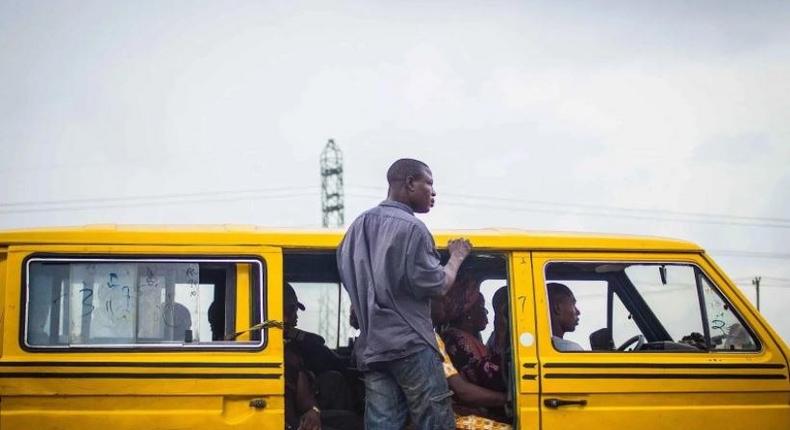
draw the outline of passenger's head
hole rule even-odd
[[[482,293],[478,293],[472,305],[470,306],[469,311],[465,318],[467,319],[466,325],[471,333],[478,333],[486,328],[488,324],[488,311],[485,307],[485,300]]]
[[[501,286],[494,294],[492,298],[492,305],[494,312],[494,330],[506,329],[508,325],[508,307],[507,286]]]
[[[445,320],[452,326],[474,334],[478,333],[484,329],[488,323],[487,312],[485,308],[485,300],[480,290],[480,282],[472,276],[461,274],[456,280],[455,284],[451,287],[450,291],[442,298],[444,315]]]
[[[416,213],[425,213],[429,212],[434,203],[434,198],[436,194],[433,187],[433,178],[430,168],[424,163],[417,160],[404,158],[396,161],[391,165],[387,172],[387,180],[389,185],[388,198],[406,204]]]
[[[496,315],[502,312],[506,312],[507,308],[507,286],[503,286],[497,289],[492,298],[492,306]]]
[[[579,321],[579,317],[580,313],[576,306],[576,300],[571,290],[563,284],[557,283],[548,283],[547,286],[552,326],[552,331],[555,336],[562,338],[565,333],[574,331]]]
[[[208,320],[212,334],[212,340],[214,341],[223,340],[225,335],[224,330],[224,310],[221,304],[220,304],[215,300],[210,305],[208,309]]]
[[[298,320],[298,310],[305,310],[305,306],[299,302],[296,294],[293,288],[290,284],[286,283],[284,285],[284,296],[283,300],[284,306],[284,324],[288,327],[296,327]]]

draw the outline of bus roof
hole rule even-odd
[[[6,246],[44,244],[59,245],[77,244],[116,245],[191,245],[278,246],[285,248],[335,248],[342,238],[343,230],[277,228],[247,225],[125,225],[103,224],[77,227],[55,227],[9,230],[0,230],[0,247]],[[597,250],[702,252],[701,248],[696,244],[686,241],[659,237],[565,232],[532,231],[516,229],[487,228],[483,229],[438,230],[433,232],[438,246],[443,248],[450,238],[462,236],[470,239],[477,249],[539,250]]]

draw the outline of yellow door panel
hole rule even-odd
[[[541,422],[544,430],[584,427],[598,429],[619,428],[662,429],[691,428],[741,429],[745,428],[790,429],[790,387],[786,362],[779,346],[748,304],[731,291],[732,287],[698,254],[559,252],[533,253],[538,348],[540,352]],[[563,284],[572,291],[578,311],[576,325],[568,319],[562,299],[548,297],[547,282]],[[730,343],[733,327],[744,325],[754,342]],[[616,341],[615,332],[625,337],[636,332],[635,340],[620,351],[613,350],[624,342],[622,337]],[[564,333],[561,341],[551,336]],[[608,334],[607,342],[599,341]]]
[[[637,392],[633,389],[616,393],[591,393],[587,396],[565,396],[567,400],[585,399],[589,402],[583,406],[562,406],[543,413],[543,429],[571,429],[581,425],[591,429],[745,429],[767,429],[778,430],[787,428],[788,413],[786,406],[776,403],[775,394],[727,394],[725,399],[709,393],[690,393],[685,390],[661,394]],[[554,395],[550,398],[563,398],[563,396]]]

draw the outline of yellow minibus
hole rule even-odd
[[[355,331],[349,323],[349,301],[337,274],[335,253],[342,231],[304,231],[238,226],[155,227],[102,225],[95,226],[2,231],[0,240],[0,429],[283,429],[285,405],[283,329],[283,284],[291,284],[305,309],[299,316],[299,329],[319,334],[338,357],[349,357]],[[467,236],[475,247],[461,270],[475,278],[489,305],[495,291],[506,288],[508,344],[502,362],[509,401],[505,413],[513,428],[526,429],[790,429],[790,387],[787,345],[703,249],[686,241],[646,237],[491,230],[438,232],[435,237],[440,248],[452,237]],[[563,284],[573,293],[578,311],[577,325],[558,340],[547,290],[549,284]],[[479,336],[485,340],[493,328],[491,323]]]

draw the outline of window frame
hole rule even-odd
[[[761,354],[764,350],[763,343],[756,333],[743,317],[737,307],[733,306],[732,301],[703,269],[698,262],[685,260],[681,261],[669,260],[643,260],[585,259],[581,260],[553,258],[549,257],[544,261],[542,269],[543,282],[542,291],[548,304],[548,291],[545,285],[549,282],[561,282],[561,280],[547,278],[549,264],[562,263],[589,264],[602,264],[652,265],[656,266],[665,265],[685,265],[690,266],[694,273],[694,284],[695,292],[698,297],[698,304],[701,309],[699,316],[701,320],[708,349],[695,351],[691,350],[656,350],[634,351],[628,352],[655,353],[663,354],[672,353],[694,354],[707,353],[748,354]],[[707,318],[707,312],[702,283],[700,277],[704,278],[718,296],[731,310],[733,314],[754,340],[756,349],[752,350],[723,350],[710,348],[711,340]],[[551,341],[550,343],[554,352],[562,354],[569,353],[622,353],[621,351],[610,350],[560,351]],[[607,289],[607,296],[613,293],[618,296],[625,307],[630,313],[629,304],[609,285]],[[611,315],[610,298],[607,297],[607,326],[611,331]],[[547,306],[548,315],[546,315],[549,331],[549,337],[551,337],[551,317],[550,310]],[[663,324],[653,312],[649,305],[645,302],[646,307],[663,329]],[[635,319],[636,326],[642,331],[639,322]],[[632,284],[633,288],[639,293],[637,286]]]
[[[252,352],[264,350],[268,344],[268,329],[262,329],[260,339],[254,342],[219,341],[197,344],[166,344],[152,343],[130,344],[85,344],[76,346],[68,345],[32,345],[28,343],[28,318],[30,306],[30,267],[33,262],[66,262],[133,263],[248,263],[258,272],[251,278],[250,311],[251,318],[255,309],[261,322],[266,321],[267,313],[266,287],[267,271],[266,259],[259,255],[235,254],[195,254],[183,255],[161,254],[116,254],[34,253],[25,257],[21,266],[21,292],[19,336],[18,341],[23,351],[36,353],[57,352],[191,352],[207,350],[216,351],[248,351]]]

